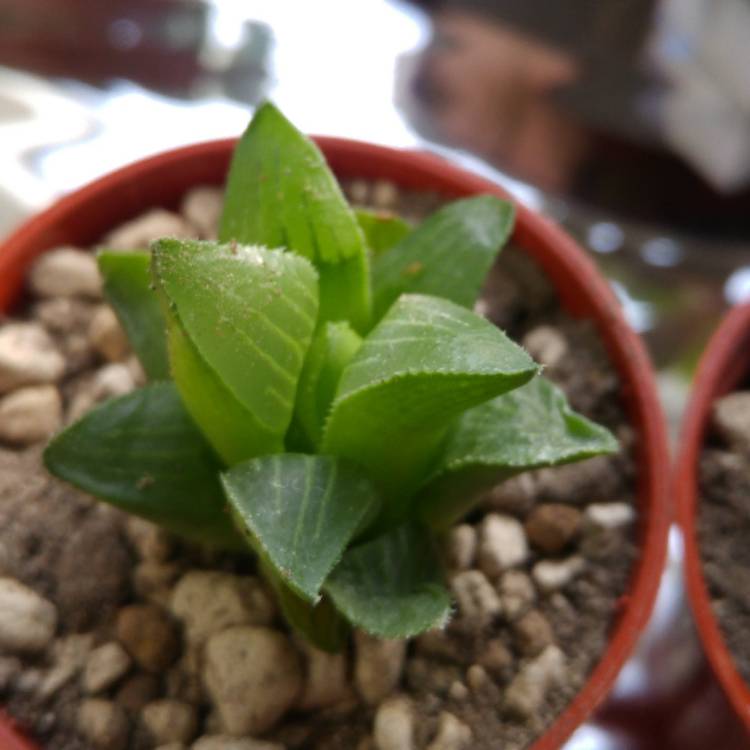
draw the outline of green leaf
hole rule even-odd
[[[324,586],[335,605],[352,624],[376,636],[383,638],[407,638],[434,627],[442,627],[449,617],[451,606],[450,597],[442,582],[440,567],[431,536],[421,526],[405,525],[362,545],[349,549]]]
[[[322,436],[323,426],[333,400],[342,372],[361,346],[362,340],[346,322],[330,322],[323,325],[317,332],[308,353],[300,378],[296,403],[296,415],[311,445],[318,446]]]
[[[316,647],[326,652],[337,653],[345,646],[350,627],[347,622],[338,612],[326,594],[314,604],[296,594],[284,581],[272,566],[261,555],[260,560],[263,575],[272,587],[285,619],[290,625]]]
[[[543,377],[538,376],[524,386],[464,413],[449,437],[439,466],[420,494],[419,511],[421,517],[435,527],[446,528],[467,513],[476,501],[477,494],[514,475],[527,470],[567,463],[618,450],[618,442],[607,429],[592,422],[571,409],[563,393]]]
[[[482,284],[495,258],[507,239],[513,227],[514,211],[512,204],[492,196],[487,195],[456,201],[447,205],[432,215],[388,252],[377,256],[373,263],[374,321],[379,320],[398,297],[407,292],[433,295],[447,299],[465,307],[472,307],[478,296]]]
[[[262,248],[170,239],[157,241],[152,247],[152,270],[166,302],[169,350],[173,376],[189,412],[225,461],[230,464],[258,455],[279,452],[293,412],[297,383],[314,329],[318,302],[316,273],[310,263],[299,256]]]
[[[302,134],[272,105],[267,103],[259,108],[235,150],[228,178],[224,207],[219,232],[220,240],[285,248],[312,260],[320,274],[320,320],[348,320],[357,331],[364,331],[368,327],[371,314],[368,258],[363,235],[353,213],[318,148]]]
[[[325,431],[322,447],[324,452],[349,458],[366,468],[383,489],[391,518],[398,520],[406,510],[400,500],[411,493],[428,475],[449,427],[462,411],[527,382],[538,368],[525,351],[511,341],[496,327],[473,313],[446,300],[418,295],[405,295],[396,302],[383,320],[369,335],[343,374]]]
[[[97,256],[98,265],[104,280],[104,292],[115,311],[148,377],[153,380],[169,379],[170,373],[166,342],[165,321],[158,299],[153,289],[149,267],[150,263],[150,252],[120,252],[102,251]]]
[[[332,457],[295,454],[283,454],[252,459],[236,466],[222,475],[225,492],[234,512],[236,524],[249,535],[255,547],[262,550],[265,558],[275,569],[280,577],[299,595],[314,603],[319,597],[320,587],[365,519],[372,517],[380,502],[375,490],[365,475],[356,467]]]
[[[149,519],[175,532],[196,540],[231,547],[243,546],[227,510],[219,477],[220,465],[209,446],[188,415],[173,383],[154,383],[99,406],[53,439],[44,453],[45,464],[51,473],[128,512]]]
[[[412,229],[411,225],[399,217],[385,212],[375,212],[363,209],[355,209],[355,214],[360,227],[364,233],[368,248],[374,255],[378,255],[389,250],[396,245],[410,233]]]

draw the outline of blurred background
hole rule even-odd
[[[674,436],[698,355],[727,307],[750,297],[750,0],[349,0],[0,0],[0,237],[60,195],[134,159],[189,142],[238,135],[258,101],[270,96],[302,130],[368,140],[396,147],[429,149],[503,184],[521,200],[560,221],[596,259],[622,301],[631,324],[644,336],[659,372],[660,386]],[[569,742],[568,750],[590,749],[740,747],[734,721],[707,673],[689,621],[680,582],[681,541],[675,531],[655,618],[635,659],[628,665],[608,706]]]

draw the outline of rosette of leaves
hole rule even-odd
[[[44,453],[49,471],[108,502],[194,540],[255,552],[289,622],[322,649],[339,648],[350,624],[385,638],[408,637],[445,622],[451,606],[435,550],[435,537],[469,510],[483,490],[524,470],[573,461],[617,449],[610,432],[573,412],[524,350],[472,310],[483,279],[512,229],[513,206],[490,195],[451,202],[415,228],[396,218],[351,209],[320,152],[269,103],[260,108],[237,146],[230,169],[218,242],[161,239],[144,252],[100,252],[99,262],[108,295],[150,380],[145,387],[99,406],[56,437]]]

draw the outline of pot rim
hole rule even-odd
[[[694,379],[691,395],[682,424],[680,450],[674,476],[674,494],[677,504],[677,515],[684,542],[684,572],[688,597],[701,642],[708,661],[725,694],[746,729],[750,734],[750,688],[735,666],[734,661],[721,633],[718,621],[713,612],[708,588],[702,569],[696,523],[699,499],[698,484],[698,464],[714,401],[732,391],[750,372],[750,303],[734,307],[724,318],[712,336],[700,360]]]
[[[628,589],[623,593],[606,648],[582,688],[529,750],[551,750],[560,746],[605,698],[648,620],[656,596],[666,556],[671,507],[667,468],[669,460],[665,424],[649,359],[642,342],[626,322],[616,296],[591,259],[562,230],[518,202],[498,185],[461,169],[430,153],[402,150],[341,138],[315,137],[329,163],[339,178],[387,179],[404,188],[432,190],[453,198],[486,192],[514,202],[518,213],[513,238],[543,268],[556,288],[564,308],[574,316],[592,319],[622,382],[621,390],[632,425],[641,439],[636,442],[638,477],[639,556],[634,564]],[[111,173],[66,196],[50,208],[23,224],[0,247],[0,310],[8,308],[19,296],[25,270],[33,258],[42,252],[62,244],[92,245],[109,228],[151,207],[176,203],[160,196],[182,196],[187,187],[222,182],[236,139],[225,139],[178,148],[139,161]],[[23,744],[8,750],[30,750]]]

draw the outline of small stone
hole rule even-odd
[[[532,570],[532,577],[539,589],[545,594],[562,589],[584,570],[585,564],[585,559],[577,554],[562,560],[543,560],[535,564]]]
[[[195,236],[195,230],[181,217],[165,209],[153,209],[122,225],[107,235],[102,243],[107,249],[116,250],[142,250],[148,248],[151,242],[164,237],[187,238]]]
[[[86,663],[83,678],[83,688],[88,693],[96,693],[108,689],[124,676],[130,668],[131,660],[124,648],[118,642],[108,642],[98,647],[91,652]]]
[[[379,209],[391,209],[397,206],[399,198],[399,192],[397,187],[394,183],[384,180],[378,180],[372,186],[372,190],[371,199],[374,206]]]
[[[489,578],[495,578],[501,575],[507,569],[521,565],[527,560],[529,552],[523,525],[516,518],[492,513],[486,516],[481,523],[479,531],[478,559],[480,568]]]
[[[130,345],[128,339],[113,310],[107,305],[101,305],[94,312],[88,328],[88,336],[90,344],[104,359],[110,362],[117,362],[122,360],[130,353]]]
[[[153,750],[187,750],[187,746],[182,743],[178,742],[172,742],[158,746]]]
[[[750,454],[750,391],[736,391],[716,401],[712,411],[712,420],[714,428],[719,435],[732,447],[743,453]]]
[[[553,368],[560,363],[568,352],[568,345],[564,336],[556,329],[550,326],[544,325],[535,328],[524,336],[522,344],[534,360],[547,367]]]
[[[160,563],[166,561],[172,554],[174,547],[173,539],[164,529],[151,522],[131,515],[126,521],[125,530],[128,539],[141,559]]]
[[[223,191],[219,188],[207,186],[200,186],[190,190],[183,199],[180,210],[189,223],[197,229],[201,237],[205,239],[216,239],[219,221],[223,207],[224,199]]]
[[[47,439],[60,428],[62,421],[62,401],[57,388],[52,385],[41,385],[39,386],[29,386],[17,389],[0,399],[0,440],[22,445],[27,445]]]
[[[306,676],[304,686],[298,702],[298,708],[305,711],[330,707],[335,705],[351,697],[352,692],[347,677],[348,662],[344,653],[326,653],[302,641],[300,645],[307,658]]]
[[[466,682],[471,691],[478,694],[486,691],[487,687],[492,684],[492,681],[485,669],[481,665],[473,664],[468,668],[466,676]]]
[[[176,627],[164,610],[152,604],[137,604],[124,607],[118,613],[115,626],[117,638],[140,667],[149,672],[158,673],[167,668],[176,658],[179,648],[179,639]]]
[[[631,504],[622,502],[616,502],[612,503],[593,503],[586,507],[584,515],[587,526],[594,528],[609,530],[620,528],[629,525],[634,522],[636,515],[635,509]]]
[[[468,688],[464,683],[459,680],[455,680],[451,685],[449,689],[449,695],[451,699],[461,702],[465,701],[470,695]]]
[[[205,649],[204,682],[221,718],[225,731],[232,735],[257,734],[270,729],[293,705],[302,686],[302,676],[299,657],[290,641],[280,633],[263,627],[235,626],[214,635],[207,641]]]
[[[554,503],[540,505],[534,509],[528,517],[525,524],[526,533],[530,543],[546,555],[557,555],[575,540],[581,528],[581,515],[580,511],[569,505]]]
[[[55,383],[61,378],[65,370],[65,360],[44,328],[39,323],[10,323],[0,328],[0,394],[6,393],[18,387],[27,385]]]
[[[562,651],[556,645],[550,645],[538,656],[526,662],[508,687],[505,693],[505,708],[511,714],[525,720],[531,720],[538,715],[548,690],[564,682],[566,673],[566,660]]]
[[[79,706],[76,723],[78,731],[96,750],[124,750],[128,744],[129,725],[127,717],[123,709],[113,702],[102,699],[85,699]]]
[[[205,735],[194,742],[190,750],[285,750],[285,746],[278,743],[249,738],[238,738],[227,735],[220,734],[218,735]]]
[[[504,678],[507,672],[513,664],[513,656],[505,644],[499,639],[495,638],[488,641],[478,660],[478,664],[494,676]]]
[[[146,560],[136,565],[133,574],[133,586],[136,593],[143,599],[168,607],[171,601],[172,593],[171,587],[182,571],[179,563],[163,563],[150,560]]]
[[[183,622],[187,640],[194,644],[202,643],[213,635],[235,625],[270,625],[275,613],[274,605],[260,581],[253,576],[237,576],[221,572],[193,570],[186,573],[174,587],[170,605],[171,612]]]
[[[71,334],[86,330],[89,324],[94,306],[91,302],[73,298],[63,297],[55,297],[39,301],[34,307],[34,317],[42,323],[50,331],[57,334]]]
[[[481,629],[492,623],[502,612],[502,605],[499,595],[485,575],[480,570],[470,570],[454,575],[450,582],[451,588],[456,599],[462,618],[474,625],[476,629]]]
[[[498,587],[504,615],[509,621],[513,621],[531,607],[536,599],[536,591],[530,577],[522,571],[518,570],[505,571],[499,582]]]
[[[451,568],[458,571],[469,569],[473,564],[476,557],[477,545],[477,533],[475,528],[468,524],[461,524],[451,529],[448,536],[447,549],[448,564]]]
[[[28,277],[31,290],[39,297],[83,297],[98,298],[102,297],[102,282],[95,257],[91,253],[67,247],[63,247],[43,254],[33,265]]]
[[[378,704],[393,691],[400,679],[403,671],[406,649],[406,642],[402,640],[380,640],[361,631],[355,631],[354,683],[361,697],[370,705]]]
[[[472,739],[472,732],[470,728],[449,712],[444,711],[440,713],[437,733],[432,742],[427,746],[426,750],[464,750],[470,747]]]
[[[351,202],[355,204],[363,206],[369,204],[370,183],[365,180],[353,180],[348,187]]]
[[[57,611],[54,605],[29,588],[12,578],[0,578],[0,647],[11,652],[32,653],[43,651],[53,638],[57,623]]]
[[[38,693],[41,698],[47,699],[56,693],[80,673],[93,646],[93,634],[73,634],[56,640],[52,648],[52,666],[45,676],[39,688]]]
[[[188,648],[176,664],[170,668],[165,680],[165,687],[166,697],[173,698],[197,705],[205,702],[205,698],[201,676],[202,651],[194,648]]]
[[[110,363],[97,370],[92,381],[91,390],[94,400],[98,401],[127,394],[135,388],[135,382],[129,366],[123,363]]]
[[[415,746],[414,739],[414,727],[415,719],[412,705],[406,698],[396,697],[383,702],[377,709],[374,720],[373,735],[377,750],[414,750]]]
[[[173,742],[186,744],[192,740],[196,733],[198,725],[198,721],[195,709],[187,703],[169,699],[161,699],[148,704],[142,709],[141,719],[144,726],[155,743],[162,744]]]
[[[535,656],[542,652],[546,647],[554,643],[554,636],[551,625],[542,613],[537,610],[530,610],[513,624],[515,642],[519,652],[524,656]]]
[[[482,497],[482,502],[486,507],[504,514],[508,514],[516,516],[525,516],[534,504],[536,495],[536,486],[534,474],[530,473],[523,473],[498,485]]]
[[[145,705],[155,699],[159,695],[160,687],[158,679],[154,675],[143,673],[139,673],[126,680],[117,692],[115,698],[116,702],[129,712],[133,714],[139,713]]]

